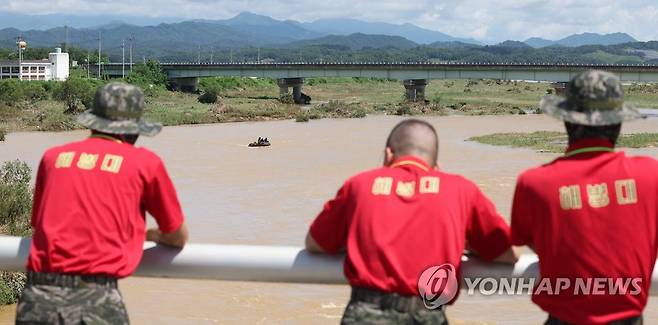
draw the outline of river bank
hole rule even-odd
[[[214,78],[204,83],[211,85],[221,83],[220,97],[216,103],[206,104],[199,102],[198,95],[154,88],[147,91],[145,118],[160,122],[167,126],[197,124],[295,119],[299,121],[326,118],[359,118],[369,115],[419,115],[423,116],[452,115],[507,115],[536,113],[539,100],[545,94],[553,91],[549,83],[513,82],[487,80],[434,80],[426,88],[426,102],[409,104],[403,100],[404,89],[399,81],[379,79],[355,78],[308,78],[302,91],[313,98],[313,103],[303,106],[281,103],[278,99],[278,88],[273,80],[265,79],[233,78],[229,80]],[[53,99],[41,93],[26,100],[0,104],[0,142],[6,132],[31,131],[62,131],[80,129],[75,120],[76,113],[65,113],[67,106],[65,102]],[[658,88],[650,86],[628,85],[626,89],[628,101],[643,107],[658,107]]]
[[[360,119],[324,119],[301,123],[290,121],[251,122],[167,127],[155,138],[140,138],[138,145],[148,147],[162,157],[176,187],[191,230],[191,241],[198,243],[264,245],[303,245],[304,236],[311,221],[346,178],[358,172],[381,164],[383,145],[389,130],[403,117],[371,115]],[[252,324],[256,323],[317,324],[337,324],[348,298],[350,287],[338,285],[321,285],[129,278],[120,283],[133,324]],[[559,155],[554,153],[540,153],[534,150],[485,145],[465,139],[495,133],[547,131],[559,132],[564,128],[560,122],[542,115],[471,116],[453,115],[424,117],[436,127],[440,137],[440,159],[443,170],[461,174],[476,182],[497,206],[502,215],[508,216],[517,175],[527,168],[548,162]],[[546,316],[524,296],[491,296],[469,295],[463,292],[456,304],[448,308],[449,321],[456,324],[541,324]],[[25,161],[35,171],[42,153],[48,147],[85,138],[87,131],[66,132],[25,132],[8,134],[6,142],[0,143],[0,161],[19,159]],[[623,130],[626,134],[656,131],[656,119],[626,123]],[[268,136],[273,144],[267,148],[248,148],[247,143],[259,136]],[[651,297],[645,311],[645,319],[658,319],[658,301]],[[647,155],[658,158],[658,148],[628,149],[629,155]],[[0,315],[0,323],[11,323],[13,319],[12,307],[6,307]]]

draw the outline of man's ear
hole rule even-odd
[[[395,156],[391,148],[390,147],[386,147],[385,149],[384,158],[384,166],[388,166],[392,165],[395,159]]]

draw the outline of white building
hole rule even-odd
[[[0,61],[0,79],[6,79],[15,78],[23,80],[48,80],[65,81],[69,76],[69,57],[68,53],[62,53],[61,48],[56,48],[54,52],[49,54],[49,58],[42,60],[24,60],[19,64],[19,60],[11,61]]]

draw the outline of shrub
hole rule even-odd
[[[8,105],[12,105],[23,98],[23,90],[21,86],[21,82],[17,79],[9,79],[0,81],[0,102],[4,102]]]
[[[12,235],[23,235],[29,232],[30,227],[29,223],[32,205],[31,190],[30,192],[29,184],[31,177],[31,170],[24,162],[18,161],[10,161],[3,164],[0,168],[0,195],[3,199],[0,202],[0,225],[2,232]]]
[[[23,88],[22,93],[23,91],[23,100],[34,101],[46,100],[49,96],[48,92],[44,86],[46,82],[33,81],[25,82],[21,84]]]
[[[395,114],[396,115],[402,116],[405,115],[413,115],[413,111],[412,110],[411,105],[410,105],[406,103],[403,103],[396,109]]]
[[[22,292],[25,285],[26,279],[26,274],[21,272],[6,272],[2,271],[4,272],[0,272],[0,305],[7,305],[16,303]]]
[[[281,96],[279,99],[281,103],[286,104],[295,104],[293,95],[291,94],[286,94],[288,95]]]
[[[5,141],[6,131],[4,129],[0,129],[0,141]]]
[[[297,121],[295,122],[309,122],[310,118],[309,114],[308,114],[305,112],[302,112],[298,113],[295,120]]]
[[[167,77],[158,61],[150,59],[144,63],[138,64],[134,66],[132,71],[128,75],[126,79],[128,82],[141,88],[147,95],[151,95],[151,91],[153,88],[164,89],[167,84]]]
[[[66,114],[73,114],[78,113],[86,108],[91,108],[93,101],[95,92],[95,88],[93,84],[84,79],[72,77],[68,79],[57,86],[54,92],[54,98],[57,100],[63,101],[67,107],[65,111]]]
[[[25,163],[17,160],[4,163],[0,168],[0,206],[0,228],[2,233],[15,236],[28,236],[31,232],[30,220],[32,205],[32,197],[29,185],[31,177],[31,170]],[[12,272],[0,272],[0,304],[11,304],[16,302],[20,295],[24,286],[26,278],[24,273]]]
[[[219,101],[220,89],[216,87],[209,87],[205,89],[205,91],[198,97],[198,101],[202,103],[211,104],[217,103]]]

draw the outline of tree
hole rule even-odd
[[[92,83],[84,79],[76,77],[71,77],[65,81],[60,83],[54,92],[54,98],[64,102],[67,108],[63,113],[70,114],[74,114],[79,112],[86,108],[91,108],[93,101],[95,90],[95,88]]]
[[[128,74],[127,81],[130,83],[141,87],[145,90],[152,87],[164,88],[167,84],[167,77],[157,60],[150,59],[144,63],[138,64],[134,66],[132,71]]]

